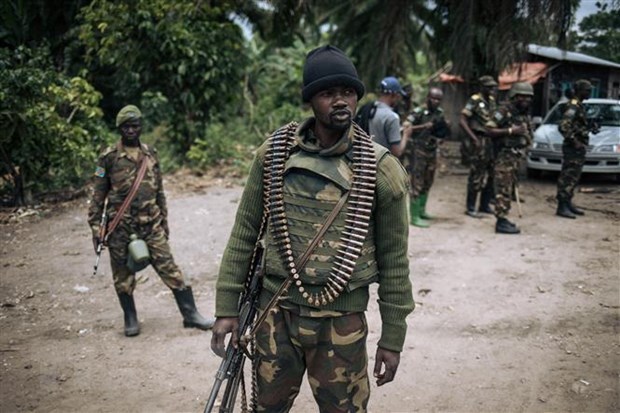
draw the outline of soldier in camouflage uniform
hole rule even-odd
[[[239,324],[237,303],[249,270],[253,250],[260,232],[264,205],[264,185],[283,178],[282,195],[268,198],[270,204],[283,202],[269,220],[264,240],[265,273],[260,300],[261,312],[285,279],[297,280],[269,312],[256,333],[257,411],[285,412],[290,410],[306,372],[320,412],[366,412],[369,395],[366,341],[368,330],[365,314],[369,298],[369,284],[377,282],[382,325],[373,372],[379,386],[394,380],[407,329],[406,316],[414,309],[407,253],[408,231],[407,203],[408,182],[406,173],[397,159],[352,122],[358,100],[363,96],[364,88],[351,61],[338,49],[328,45],[310,51],[304,66],[302,99],[311,105],[315,116],[298,125],[293,123],[277,131],[258,151],[239,205],[234,226],[224,254],[216,287],[216,318],[211,345],[216,354],[223,356],[225,337],[231,332],[233,343],[238,342],[237,330]],[[348,198],[334,221],[310,256],[305,268],[295,271],[294,263],[302,256],[334,207],[346,193]],[[289,156],[275,177],[268,156],[278,149],[270,143],[282,133],[290,143]],[[326,288],[337,284],[343,287],[335,298]],[[347,230],[367,235],[349,240]],[[363,146],[368,152],[362,157],[357,151]],[[356,200],[364,192],[364,206]],[[375,183],[363,187],[358,185],[360,181]],[[287,224],[287,233],[281,232],[283,222]],[[340,270],[347,266],[349,273]]]
[[[557,198],[558,204],[556,214],[562,217],[573,219],[585,213],[572,203],[574,192],[580,178],[589,141],[589,128],[585,109],[581,101],[590,98],[592,87],[590,82],[582,79],[577,81],[574,86],[575,96],[567,103],[559,126],[559,130],[563,136],[564,140],[562,148],[563,156],[562,167],[557,186]]]
[[[486,125],[488,134],[495,142],[497,153],[494,165],[494,180],[496,197],[495,208],[496,224],[495,233],[516,234],[520,233],[520,229],[506,218],[510,210],[513,189],[517,184],[516,180],[519,163],[523,157],[524,151],[532,142],[531,119],[529,113],[529,108],[534,94],[532,86],[525,82],[518,82],[512,85],[509,94],[509,102],[502,104],[492,115]]]
[[[468,179],[466,206],[466,214],[472,217],[480,217],[476,212],[476,205],[478,193],[482,192],[478,211],[484,213],[494,213],[489,204],[493,196],[493,162],[494,152],[492,140],[487,136],[484,126],[488,122],[490,114],[496,109],[495,94],[498,83],[490,76],[483,76],[479,79],[480,87],[480,92],[471,96],[462,111],[459,124],[465,132],[464,145],[470,156],[470,171]]]
[[[158,156],[154,149],[140,142],[142,123],[142,115],[139,109],[131,104],[119,110],[116,120],[116,125],[120,130],[121,140],[114,146],[107,148],[99,158],[94,179],[94,188],[88,213],[88,222],[92,231],[95,250],[99,242],[99,225],[105,202],[107,198],[108,225],[113,220],[116,213],[126,198],[136,178],[139,163],[146,156],[147,169],[135,196],[117,227],[109,236],[107,243],[109,250],[115,289],[124,313],[126,336],[136,336],[140,332],[133,295],[136,284],[135,270],[128,268],[128,246],[131,234],[135,234],[146,242],[150,253],[150,263],[163,281],[172,291],[183,317],[184,326],[206,330],[212,327],[214,320],[202,317],[196,309],[191,287],[186,285],[182,273],[175,263],[168,242],[169,232],[167,218],[167,211]]]
[[[433,183],[437,162],[437,148],[439,140],[448,136],[449,130],[442,110],[439,106],[443,97],[443,93],[441,89],[434,87],[428,91],[425,106],[416,108],[407,118],[407,123],[411,125],[412,135],[408,142],[401,160],[403,165],[409,174],[411,183],[410,198],[410,224],[420,227],[429,227],[428,220],[433,218],[426,212],[426,206],[430,189]]]

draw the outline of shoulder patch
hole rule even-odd
[[[103,167],[99,166],[98,166],[95,171],[94,175],[101,178],[105,177],[105,170]]]

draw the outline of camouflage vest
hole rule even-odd
[[[494,96],[489,96],[489,100],[487,102],[481,94],[478,93],[471,96],[462,112],[467,114],[469,126],[476,135],[487,135],[484,126],[488,121],[492,113],[496,110],[497,106]]]
[[[577,99],[572,99],[566,106],[563,116],[558,128],[560,132],[563,136],[566,142],[577,141],[587,145],[589,142],[589,133],[588,122],[586,112],[582,102]]]
[[[497,141],[500,149],[503,148],[508,148],[523,149],[530,145],[532,141],[531,119],[529,114],[520,113],[512,103],[508,103],[499,107],[497,111],[493,114],[493,120],[498,127],[502,128],[506,128],[520,124],[525,124],[527,128],[526,132],[521,135],[505,135],[498,138]]]
[[[365,132],[355,125],[343,139],[349,139],[349,150],[341,154],[324,156],[301,149],[294,141],[295,128],[292,124],[285,133],[288,144],[272,144],[265,157],[265,183],[270,186],[270,216],[266,238],[266,273],[268,278],[273,276],[284,279],[292,275],[295,287],[288,294],[298,296],[295,302],[307,302],[313,306],[325,305],[337,298],[339,294],[369,284],[377,279],[378,269],[375,257],[374,232],[374,222],[371,218],[374,201],[374,185],[377,160],[388,153],[387,149],[373,143]],[[329,214],[345,192],[349,192],[349,199],[311,255],[304,269],[298,273],[293,263],[303,254]],[[283,161],[276,159],[278,150],[288,151],[288,157],[278,172],[272,168]]]

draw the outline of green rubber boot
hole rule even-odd
[[[422,193],[424,194],[420,194],[420,216],[421,218],[427,220],[431,220],[435,218],[426,212],[426,206],[428,198],[428,193]]]
[[[424,220],[420,215],[421,211],[421,198],[417,198],[416,200],[410,202],[410,207],[411,221],[411,225],[424,228],[428,227],[429,225],[428,221]]]

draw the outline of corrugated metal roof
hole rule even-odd
[[[554,47],[541,46],[533,44],[528,44],[528,52],[532,54],[560,61],[566,61],[582,63],[603,66],[616,68],[620,68],[620,64],[576,52],[567,51]]]

